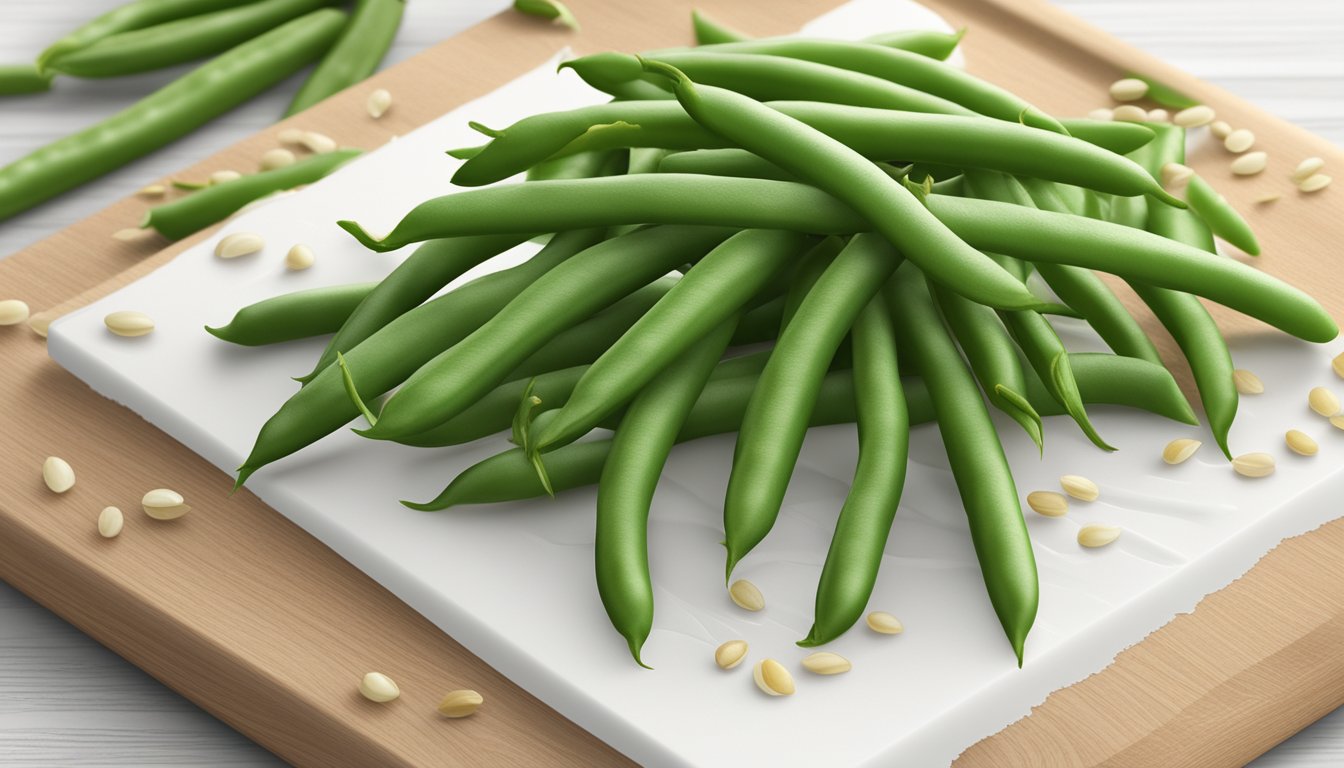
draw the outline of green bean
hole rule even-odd
[[[1172,109],[1186,109],[1202,103],[1159,81],[1143,75],[1133,73],[1129,73],[1125,76],[1143,80],[1148,86],[1145,97],[1164,107]]]
[[[795,315],[803,300],[823,274],[829,268],[846,244],[844,239],[832,236],[819,243],[800,259],[797,268],[791,276],[787,290],[783,298],[784,302],[774,338],[781,334]]]
[[[13,65],[0,65],[0,96],[40,93],[50,90],[52,77],[40,71],[32,64],[15,64]]]
[[[231,8],[110,35],[83,47],[56,54],[45,60],[45,70],[82,78],[109,78],[160,69],[217,54],[243,43],[289,20],[331,4],[332,0],[264,0]]]
[[[354,283],[296,291],[256,302],[239,310],[228,324],[218,327],[205,326],[205,330],[221,340],[244,346],[261,346],[332,333],[339,329],[360,302],[372,292],[378,283]]]
[[[359,433],[374,439],[393,439],[425,431],[455,416],[501,382],[518,363],[559,333],[688,260],[698,259],[732,233],[721,228],[646,228],[600,243],[547,273],[519,293],[506,307],[467,337],[425,364],[385,403],[376,423]],[[552,182],[538,182],[524,186],[538,186]]]
[[[565,26],[576,32],[580,30],[580,25],[576,18],[566,5],[557,0],[514,0],[513,5],[514,9],[524,14],[551,20],[555,24]]]
[[[405,0],[357,0],[354,11],[346,28],[296,93],[285,114],[290,116],[302,111],[346,88],[364,80],[373,74],[391,46],[400,25],[405,6]]]
[[[751,39],[750,36],[722,24],[712,19],[698,9],[693,9],[691,13],[692,25],[697,46],[739,41]]]
[[[555,180],[585,178],[602,175],[615,175],[625,172],[616,158],[606,153],[598,152],[582,152],[541,161],[527,169],[527,181]]]
[[[591,233],[578,230],[558,234],[537,255],[520,265],[485,276],[430,301],[394,319],[345,354],[346,361],[360,372],[358,395],[369,401],[396,386],[439,352],[454,345],[493,316],[524,287],[591,244]],[[341,372],[330,365],[284,403],[262,427],[248,457],[238,471],[237,486],[241,486],[252,473],[270,463],[288,456],[343,426],[360,414],[345,389]]]
[[[1059,121],[1073,137],[1119,154],[1126,154],[1152,141],[1154,134],[1145,124],[1123,121],[1101,121],[1086,119],[1064,119]]]
[[[859,445],[859,455],[852,485],[840,512],[817,586],[813,625],[799,646],[810,647],[830,642],[848,630],[863,613],[874,587],[886,544],[902,494],[908,457],[909,419],[898,368],[895,334],[885,301],[879,291],[861,311],[853,327],[854,370],[853,375]]]
[[[786,181],[796,181],[797,179],[777,166],[753,153],[741,149],[705,149],[675,152],[664,157],[657,168],[660,173],[672,173],[704,174],[745,178],[759,178]]]
[[[672,291],[598,359],[577,386],[563,409],[532,442],[538,452],[548,451],[581,437],[618,406],[627,402],[691,347],[754,298],[773,278],[795,263],[808,243],[802,235],[776,230],[744,230],[729,238],[698,261]]]
[[[190,195],[149,209],[141,223],[143,228],[151,228],[170,239],[180,239],[222,220],[235,213],[249,203],[276,192],[312,183],[328,175],[362,153],[360,149],[343,149],[327,153],[308,156],[288,166],[246,175],[233,180],[211,185]]]
[[[1090,405],[1114,405],[1142,410],[1185,424],[1198,425],[1198,419],[1170,372],[1162,365],[1144,360],[1105,353],[1069,353],[1069,364],[1073,371],[1084,402]],[[1054,403],[1045,386],[1032,370],[1027,369],[1027,395],[1031,402],[1038,404],[1045,415],[1061,415],[1062,409]]]
[[[842,340],[861,311],[902,260],[883,238],[868,233],[854,236],[803,299],[794,318],[780,336],[747,407],[739,434],[724,504],[725,545],[727,552],[725,576],[730,576],[737,563],[766,537],[776,520],[803,441],[809,417],[819,392],[820,383]]]
[[[912,358],[924,378],[944,446],[970,527],[971,537],[991,602],[1021,666],[1025,641],[1036,616],[1039,594],[1036,565],[1022,513],[1018,493],[996,432],[974,380],[939,319],[921,273],[908,263],[887,286],[888,303],[894,314],[900,348]]]
[[[1040,313],[1025,311],[1001,312],[1000,316],[1030,365],[1045,383],[1048,391],[1056,399],[1089,439],[1098,447],[1107,451],[1116,450],[1101,438],[1091,423],[1070,365],[1067,350],[1049,322]]]
[[[686,349],[685,353],[638,393],[618,425],[600,478],[596,504],[595,569],[599,594],[611,623],[627,641],[633,657],[642,667],[641,649],[652,627],[654,604],[648,561],[648,520],[651,503],[663,469],[676,438],[733,333],[736,317],[730,317]]]
[[[74,30],[44,50],[37,58],[37,66],[41,70],[49,60],[65,53],[82,48],[111,35],[161,24],[187,17],[205,14],[250,3],[255,0],[136,0],[109,11]]]
[[[911,52],[885,46],[837,40],[794,38],[776,38],[715,45],[686,53],[650,54],[678,68],[701,57],[723,52],[770,56],[807,61],[873,76],[941,98],[981,114],[1003,120],[1061,133],[1066,132],[1058,121],[1012,93],[973,76],[963,70]],[[694,79],[695,74],[688,69],[683,69]]]
[[[42,148],[0,170],[0,220],[10,216],[119,167],[182,136],[272,86],[322,54],[343,27],[346,15],[336,9],[322,9],[284,24],[213,59],[110,118]]]
[[[1261,251],[1259,244],[1252,230],[1236,210],[1203,179],[1196,174],[1192,176],[1186,187],[1186,198],[1191,208],[1215,234],[1250,255],[1259,256]]]
[[[863,39],[864,43],[900,49],[941,61],[946,60],[959,45],[967,30],[963,27],[954,33],[929,30],[904,30],[877,34]],[[727,40],[720,42],[735,42]]]
[[[747,311],[740,322],[733,344],[752,344],[773,340],[781,325],[785,303],[785,296],[779,296],[753,309]]]

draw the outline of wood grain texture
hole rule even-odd
[[[221,475],[133,416],[101,400],[24,345],[12,368],[0,374],[0,391],[16,395],[5,407],[5,426],[34,437],[31,454],[6,456],[0,478],[0,521],[19,532],[0,541],[0,575],[43,600],[126,656],[293,761],[308,764],[437,764],[470,755],[478,765],[545,756],[548,763],[616,761],[614,755],[504,681],[343,562],[249,496],[224,500]],[[962,762],[973,765],[1034,764],[1239,764],[1341,701],[1337,660],[1339,598],[1307,575],[1326,572],[1342,546],[1337,524],[1282,546],[1246,578],[1127,653],[1109,670],[1053,697],[1031,717],[972,750]],[[1097,103],[1101,86],[1132,61],[1129,52],[1038,9],[1026,20],[989,2],[948,2],[949,15],[994,13],[967,42],[971,66],[1052,108],[1076,114]],[[384,75],[403,105],[413,98],[417,107],[385,126],[399,132],[491,87],[543,58],[563,33],[505,19],[485,28],[503,39],[465,37],[421,60],[434,86],[401,70]],[[110,250],[105,234],[134,218],[141,202],[132,201],[0,266],[0,282],[57,305],[93,282],[76,268],[92,263],[91,277],[110,276],[139,252]],[[213,509],[179,530],[132,519],[126,540],[102,542],[91,535],[92,516],[110,495],[129,510],[141,491],[165,476]],[[591,1],[570,3],[583,18],[607,17],[610,30],[587,30],[582,48],[657,46],[685,33],[682,3],[651,11],[640,34],[619,34],[641,23],[635,10],[602,14]],[[1285,275],[1291,246],[1320,255],[1304,224],[1330,216],[1311,212],[1315,200],[1255,223],[1279,261],[1264,260],[1271,270]],[[438,694],[466,676],[489,697],[490,720],[480,719],[466,733],[425,716]],[[755,4],[706,4],[716,15],[762,33],[787,30],[825,3],[773,3],[767,29]],[[372,664],[418,690],[394,710],[372,710],[350,696],[353,679]],[[299,119],[352,143],[373,147],[387,136],[340,122],[363,98],[355,96]],[[35,468],[46,452],[62,452],[81,469],[80,487],[53,503],[37,481]],[[1287,155],[1313,145],[1294,132],[1242,105],[1239,117]],[[158,465],[136,475],[102,457],[121,445],[134,445]],[[14,403],[94,422],[83,436],[52,428],[51,414],[10,414]],[[1036,75],[1040,50],[1071,59],[1066,87]],[[270,142],[263,137],[199,167],[193,173],[254,157]],[[1078,745],[1079,723],[1105,725],[1101,746]],[[287,694],[249,709],[249,699],[278,689]],[[1245,611],[1257,614],[1255,642],[1246,641]],[[367,624],[370,620],[391,622],[393,643]],[[127,612],[119,600],[172,608]],[[1235,102],[1215,93],[1220,112],[1233,115]],[[1097,55],[1109,62],[1079,68],[1077,61]],[[276,728],[275,713],[289,714],[289,728]],[[1205,172],[1223,160],[1214,154],[1200,164]],[[380,751],[379,744],[395,744],[396,756]],[[1154,677],[1171,683],[1149,692]],[[1031,31],[1042,22],[1054,36]],[[15,333],[0,341],[8,354]]]

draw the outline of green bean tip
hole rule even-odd
[[[475,131],[493,139],[500,138],[504,135],[504,131],[490,128],[476,121],[468,121],[468,127]]]
[[[362,227],[358,223],[351,220],[338,220],[337,225],[351,235],[365,247],[378,252],[386,252],[394,249],[393,247],[384,245],[382,240],[377,239],[371,235]]]

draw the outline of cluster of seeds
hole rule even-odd
[[[441,700],[435,709],[442,717],[454,719],[466,717],[475,713],[483,703],[484,699],[477,691],[469,689],[459,689],[448,692]],[[387,675],[377,672],[369,672],[362,677],[358,685],[359,694],[368,701],[381,704],[397,700],[401,694],[399,686]]]
[[[181,494],[168,489],[155,489],[145,493],[140,504],[146,515],[154,519],[164,521],[177,519],[188,513],[191,507],[186,504]],[[49,456],[44,461],[41,468],[42,481],[52,493],[62,494],[69,492],[76,485],[76,475],[68,461],[56,456]],[[118,506],[106,506],[100,512],[97,519],[97,530],[103,538],[116,538],[124,528],[124,515]]]
[[[1063,493],[1052,491],[1034,491],[1028,494],[1027,499],[1028,506],[1038,514],[1046,517],[1057,518],[1067,515],[1069,508],[1069,499],[1086,502],[1096,501],[1100,496],[1100,490],[1097,484],[1088,478],[1078,475],[1062,475],[1059,480]],[[1082,546],[1088,548],[1102,547],[1115,541],[1120,535],[1121,529],[1117,527],[1098,524],[1087,524],[1080,528],[1077,535],[1077,542]]]

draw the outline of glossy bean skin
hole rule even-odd
[[[146,215],[140,226],[154,229],[167,238],[175,240],[188,236],[235,213],[249,203],[276,192],[290,189],[317,181],[362,154],[360,149],[342,149],[327,153],[308,156],[288,166],[246,175],[230,181],[208,186],[189,195],[151,208]]]
[[[970,527],[971,537],[991,602],[1021,666],[1025,642],[1036,616],[1039,594],[1036,564],[1021,509],[1019,497],[999,439],[974,379],[944,328],[929,295],[922,274],[907,264],[887,286],[887,299],[895,320],[898,342],[903,353],[912,356],[925,381],[937,423]]]
[[[1187,425],[1198,425],[1198,418],[1171,374],[1164,366],[1141,359],[1101,353],[1069,353],[1069,361],[1084,402],[1090,405],[1115,405],[1146,411]],[[1045,415],[1061,415],[1063,411],[1048,393],[1044,384],[1029,368],[1026,372],[1028,398]]]
[[[813,625],[799,646],[808,647],[826,644],[848,630],[863,614],[873,590],[903,490],[909,450],[909,418],[897,360],[897,347],[892,320],[881,291],[877,293],[860,313],[853,326],[853,374],[859,454],[851,488],[840,511],[817,586]]]
[[[635,661],[644,667],[640,651],[652,627],[654,603],[648,560],[648,516],[656,487],[677,436],[731,338],[737,321],[735,316],[719,322],[718,326],[697,340],[634,397],[616,429],[599,481],[596,505],[595,568],[599,595],[613,626],[625,637]]]
[[[345,23],[346,14],[334,9],[322,9],[291,21],[230,50],[177,79],[110,118],[54,142],[0,169],[0,220],[10,216],[115,169],[182,136],[269,88],[318,57],[329,47]]]
[[[211,13],[247,4],[254,0],[136,0],[106,12],[72,31],[46,48],[37,58],[38,68],[44,67],[46,62],[62,54],[82,48],[115,34],[171,22],[178,19]]]
[[[682,174],[703,174],[744,178],[755,178],[785,181],[798,181],[795,177],[772,163],[747,150],[730,149],[705,149],[675,152],[663,158],[658,167],[658,172]]]
[[[349,22],[343,32],[296,93],[285,114],[291,116],[354,84],[361,82],[374,73],[391,46],[401,22],[406,0],[357,0]]]
[[[0,65],[0,96],[18,95],[40,93],[50,90],[52,77],[48,74],[44,74],[31,64],[15,64],[11,65]]]
[[[697,260],[733,233],[721,228],[646,228],[599,243],[545,274],[523,290],[486,323],[418,369],[384,405],[376,423],[359,433],[374,439],[393,439],[423,432],[458,414],[504,380],[516,365],[559,333],[686,262]],[[592,280],[594,274],[605,276],[601,281]],[[353,375],[359,377],[360,369],[352,366]]]
[[[641,318],[597,360],[577,386],[565,406],[532,441],[538,451],[551,450],[584,435],[610,413],[652,383],[661,372],[728,318],[735,315],[777,276],[795,264],[810,243],[803,235],[776,230],[744,230],[726,239],[696,263],[662,301]]]
[[[248,305],[237,312],[229,323],[218,327],[206,326],[205,330],[219,339],[242,346],[261,346],[336,332],[364,298],[374,290],[377,283],[356,283],[316,288],[288,293]]]
[[[776,334],[771,337],[775,341],[792,320],[803,300],[824,273],[829,268],[846,244],[846,239],[833,236],[825,239],[801,258],[797,268],[791,276],[788,287],[783,298],[783,305]]]
[[[49,57],[43,62],[46,70],[81,78],[109,78],[155,70],[218,54],[247,41],[289,20],[331,4],[331,0],[264,0],[231,8],[110,35],[85,46]]]
[[[729,577],[737,563],[765,538],[775,523],[802,446],[809,418],[820,392],[820,386],[833,357],[857,317],[902,260],[888,242],[873,233],[855,235],[807,293],[792,320],[783,330],[748,404],[738,436],[724,504],[726,562],[725,577]]]
[[[1153,140],[1154,132],[1145,124],[1121,121],[1102,121],[1086,119],[1061,119],[1060,123],[1073,137],[1118,154],[1127,154]]]
[[[1250,227],[1235,209],[1202,178],[1196,174],[1192,176],[1186,187],[1186,198],[1191,208],[1213,233],[1250,255],[1259,256],[1261,251],[1258,241]]]
[[[493,316],[527,285],[592,244],[590,232],[578,230],[557,235],[537,254],[521,265],[484,276],[399,316],[344,354],[348,364],[361,373],[357,383],[359,396],[368,402],[398,385],[439,352],[454,345]],[[238,471],[236,486],[241,486],[251,474],[267,464],[288,456],[342,427],[360,414],[347,393],[340,370],[329,365],[283,404],[261,428],[251,452]]]
[[[863,42],[871,44],[896,48],[940,61],[946,60],[958,46],[966,31],[965,27],[953,33],[931,30],[904,30],[882,33],[865,38]]]

